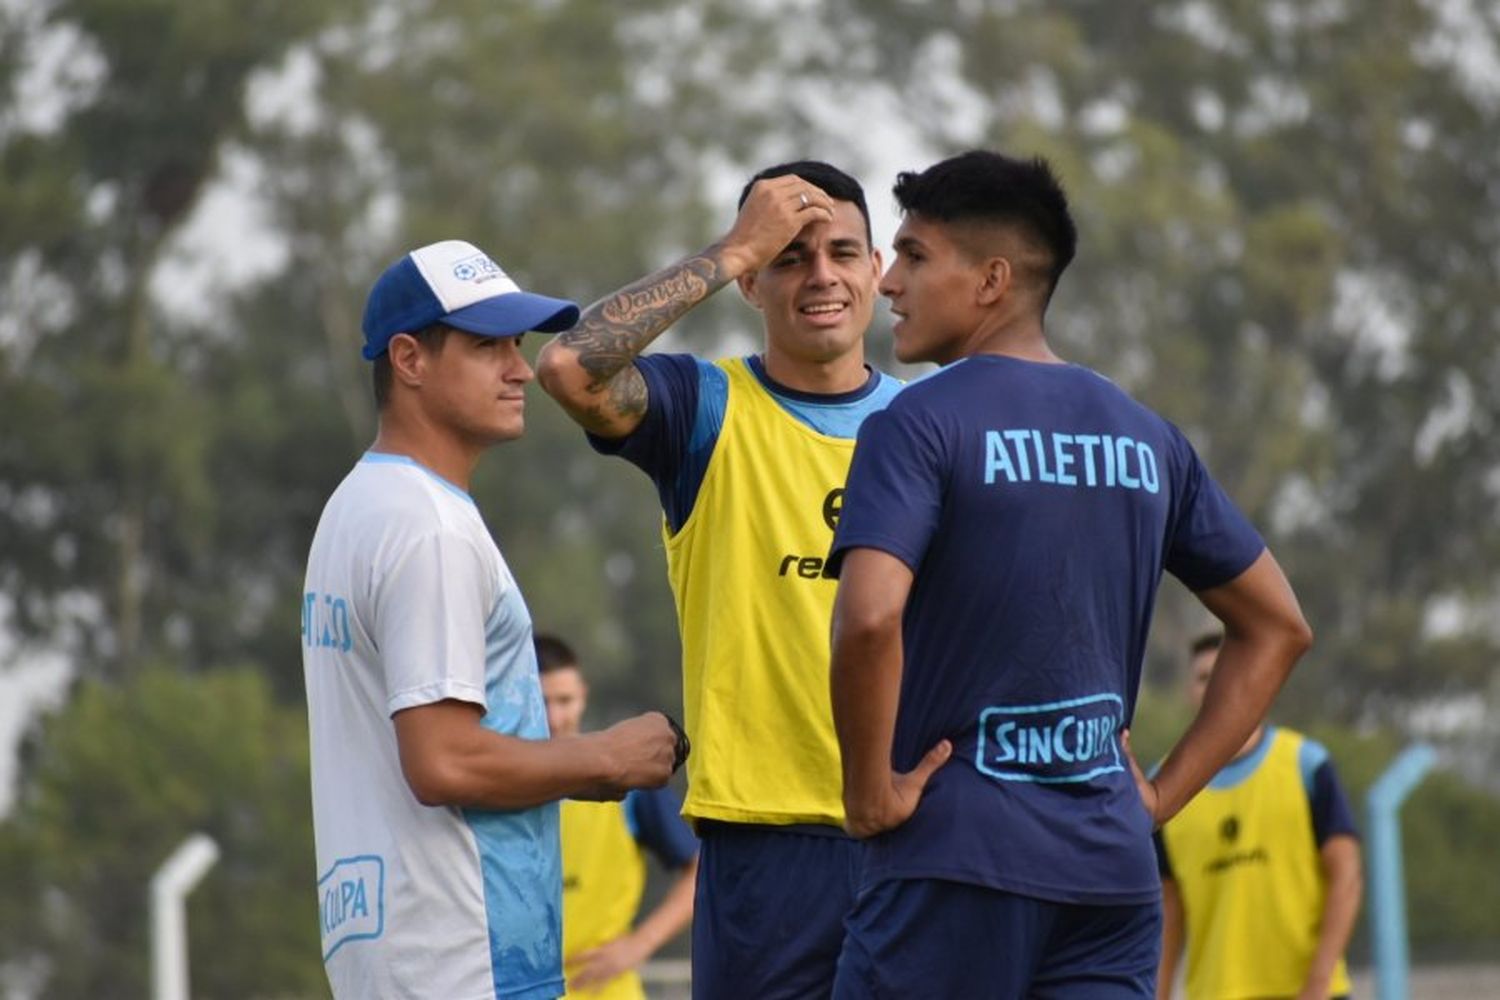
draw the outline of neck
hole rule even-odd
[[[962,357],[977,354],[997,354],[1030,361],[1057,364],[1064,363],[1047,342],[1041,316],[1036,314],[1016,315],[994,314],[982,322],[965,344]]]
[[[408,457],[467,492],[473,473],[483,449],[441,433],[417,421],[382,414],[379,430],[370,450]]]
[[[868,378],[862,350],[855,350],[829,361],[807,361],[796,359],[776,350],[774,346],[768,344],[763,359],[766,373],[779,384],[798,391],[821,394],[835,394],[854,391],[864,385]]]
[[[1244,757],[1253,751],[1262,738],[1264,731],[1264,724],[1257,725],[1247,740],[1234,756],[1231,760],[1238,760]]]

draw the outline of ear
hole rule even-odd
[[[426,355],[418,341],[408,333],[398,333],[389,342],[388,351],[393,377],[396,381],[409,388],[417,388],[421,386],[425,373]]]
[[[735,279],[740,292],[747,302],[759,310],[761,306],[758,297],[758,271],[748,271]]]
[[[1010,261],[1005,256],[990,257],[982,263],[980,269],[980,280],[975,293],[977,304],[988,307],[1000,301],[1010,289],[1014,276]]]
[[[881,251],[877,248],[872,247],[870,254],[872,265],[877,283],[884,273],[883,260]]]

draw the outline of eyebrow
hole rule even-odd
[[[850,237],[831,239],[828,245],[834,250],[846,250],[850,249],[862,251],[866,248],[861,240]],[[806,252],[809,248],[807,241],[799,239],[791,242],[782,249],[781,253],[798,252]]]
[[[901,250],[920,249],[925,247],[921,241],[915,237],[907,235],[900,238],[894,241],[893,248],[897,250]]]

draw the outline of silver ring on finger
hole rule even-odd
[[[805,192],[800,192],[799,197],[800,208],[805,209],[809,206],[810,202]]]

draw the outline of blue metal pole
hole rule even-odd
[[[1435,763],[1438,755],[1430,745],[1417,744],[1405,749],[1371,787],[1367,796],[1369,835],[1369,866],[1374,957],[1376,966],[1376,1000],[1408,1000],[1409,945],[1407,933],[1399,813],[1402,803]]]

